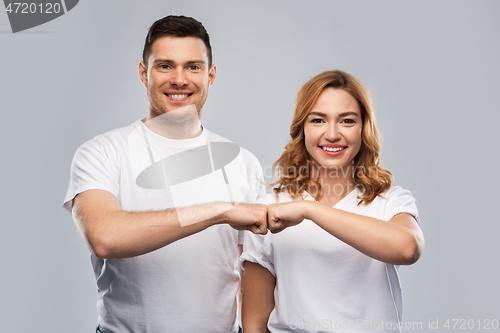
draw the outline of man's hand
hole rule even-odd
[[[269,230],[273,233],[277,233],[287,228],[288,227],[296,225],[303,221],[304,217],[304,201],[295,201],[292,202],[272,204],[268,206],[268,226]]]
[[[264,204],[253,204],[239,203],[224,213],[225,217],[224,219],[229,225],[235,229],[240,230],[249,230],[256,234],[261,234],[263,235],[267,233],[267,206]]]

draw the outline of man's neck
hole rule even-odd
[[[167,112],[158,116],[152,116],[150,111],[147,117],[142,120],[145,125],[152,131],[161,136],[171,139],[180,140],[194,138],[202,134],[203,128],[200,119],[195,107],[186,107]]]

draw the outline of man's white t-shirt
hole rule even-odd
[[[398,325],[402,319],[402,295],[397,271],[399,267],[370,258],[327,232],[310,220],[305,220],[299,224],[288,228],[277,234],[268,233],[264,236],[245,233],[244,250],[240,260],[257,263],[269,270],[277,278],[274,293],[275,306],[269,317],[268,328],[273,332],[399,332]],[[367,206],[363,204],[359,205],[359,190],[354,190],[336,204],[334,208],[387,221],[398,213],[409,213],[418,219],[418,214],[414,199],[410,192],[395,185]],[[294,201],[288,193],[280,193],[278,201],[272,192],[258,201],[265,204]],[[309,194],[305,199],[315,201]]]
[[[131,258],[117,259],[100,259],[90,255],[98,288],[98,324],[107,330],[118,333],[207,332],[231,332],[238,327],[237,308],[240,279],[237,267],[238,261],[237,245],[242,243],[242,233],[225,224],[213,226],[152,252]],[[262,178],[262,168],[254,155],[204,128],[201,135],[192,139],[178,140],[167,139],[149,130],[139,119],[129,126],[111,131],[98,136],[82,145],[76,153],[72,163],[70,184],[63,206],[71,213],[73,197],[84,191],[94,189],[105,190],[115,195],[124,211],[152,211],[220,201],[227,202],[254,202],[266,192],[258,180]],[[221,142],[224,149],[222,159],[215,154],[221,154]]]

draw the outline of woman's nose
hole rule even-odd
[[[337,124],[329,124],[326,128],[326,130],[324,134],[325,139],[332,142],[339,140],[341,137],[340,131],[336,125]]]

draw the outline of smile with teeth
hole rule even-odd
[[[181,100],[186,98],[190,96],[192,94],[185,93],[187,94],[166,94],[166,96],[172,99],[179,100]]]
[[[333,152],[337,152],[342,150],[346,148],[347,147],[332,147],[322,146],[321,148],[326,151]]]

